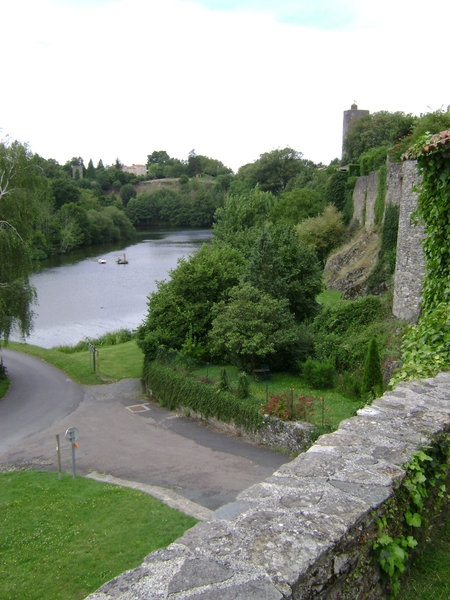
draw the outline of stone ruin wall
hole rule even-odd
[[[406,161],[398,178],[401,195],[396,265],[394,285],[393,314],[409,323],[416,322],[420,314],[420,307],[422,283],[425,272],[425,260],[422,245],[425,230],[423,225],[419,224],[415,225],[411,222],[411,216],[417,208],[417,194],[414,190],[414,186],[419,182],[416,161]]]
[[[238,495],[236,501],[217,510],[208,521],[200,522],[168,547],[149,554],[140,566],[117,577],[89,596],[89,600],[280,600],[284,599],[373,600],[387,597],[378,565],[370,560],[372,543],[377,536],[377,519],[385,513],[387,501],[394,495],[405,475],[405,466],[419,449],[431,443],[435,435],[450,428],[450,373],[418,383],[411,382],[401,385],[359,412],[357,416],[342,422],[337,431],[323,436],[307,451],[283,466],[264,482],[252,486]]]
[[[385,206],[391,203],[400,206],[399,229],[397,247],[397,260],[394,281],[393,315],[409,323],[415,323],[420,314],[420,302],[422,283],[425,270],[425,262],[421,243],[424,236],[424,227],[420,225],[414,225],[411,220],[411,216],[417,207],[417,193],[412,190],[419,180],[415,161],[406,161],[402,163],[388,163],[387,184]],[[369,231],[373,230],[375,221],[375,206],[378,184],[378,172],[374,171],[367,176],[359,177],[356,183],[353,196],[354,210],[354,218]]]

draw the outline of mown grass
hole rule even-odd
[[[94,373],[92,365],[90,351],[84,351],[68,354],[57,349],[47,349],[23,343],[9,342],[7,347],[11,349],[26,353],[46,361],[64,372],[74,381],[83,385],[92,385],[111,382],[126,378],[137,378],[142,376],[143,354],[134,340],[117,345],[105,346],[99,349],[99,373]]]
[[[77,600],[84,598],[104,583],[126,570],[138,566],[149,552],[168,545],[196,523],[195,519],[168,507],[158,500],[140,492],[79,477],[75,480],[66,474],[60,482],[56,474],[26,471],[0,474],[0,597],[4,600],[40,600],[44,599]]]

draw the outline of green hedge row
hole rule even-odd
[[[174,410],[181,406],[189,408],[207,418],[213,417],[227,423],[232,421],[236,426],[248,431],[254,431],[260,428],[264,422],[260,403],[253,398],[241,399],[237,398],[233,393],[226,391],[220,391],[212,385],[204,382],[191,375],[181,373],[170,367],[150,360],[144,362],[143,381],[147,388],[151,389],[153,398],[170,410]]]

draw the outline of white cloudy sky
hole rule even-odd
[[[3,134],[28,143],[34,152],[62,163],[76,155],[110,164],[118,157],[124,164],[143,163],[153,150],[166,149],[171,156],[186,158],[190,150],[216,158],[234,169],[257,159],[261,153],[288,146],[302,152],[306,159],[326,163],[341,154],[342,114],[356,100],[359,108],[420,113],[450,105],[450,86],[448,76],[448,27],[450,11],[449,0],[429,0],[421,4],[406,0],[180,0],[0,0],[1,27],[2,87],[0,95],[0,128]]]

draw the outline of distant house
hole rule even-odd
[[[144,175],[148,174],[147,173],[147,168],[145,165],[139,164],[134,164],[130,166],[122,166],[122,169],[124,172],[131,173],[137,176]]]

